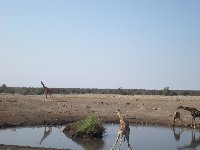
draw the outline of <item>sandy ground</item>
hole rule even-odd
[[[179,105],[186,106],[195,107],[200,110],[200,97],[194,96],[132,96],[110,95],[100,95],[87,94],[83,95],[55,95],[51,98],[45,99],[45,95],[37,96],[6,95],[0,95],[0,128],[5,128],[15,126],[23,126],[46,125],[62,125],[72,121],[79,120],[84,117],[90,115],[95,115],[101,118],[106,122],[119,122],[115,112],[118,108],[121,110],[124,117],[129,123],[138,124],[151,124],[158,125],[171,126],[173,118],[174,113]],[[189,111],[179,110],[183,122],[177,122],[177,125],[183,126],[187,125],[191,125],[191,116]],[[199,122],[198,118],[197,120],[198,124]]]

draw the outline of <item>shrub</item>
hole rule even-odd
[[[68,134],[73,137],[76,138],[101,138],[103,137],[103,133],[105,130],[103,126],[103,124],[102,120],[95,116],[88,116],[83,120],[68,124],[64,129],[64,133]]]
[[[165,87],[163,90],[163,95],[167,96],[170,95],[171,95],[171,90],[170,92],[169,87]]]

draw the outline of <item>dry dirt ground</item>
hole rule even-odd
[[[8,95],[7,95],[0,94],[0,128],[5,128],[15,126],[23,126],[46,125],[63,125],[67,123],[72,121],[79,120],[89,115],[95,115],[101,118],[106,122],[119,122],[115,112],[118,108],[121,110],[124,117],[129,123],[138,124],[151,124],[158,125],[171,126],[173,118],[174,112],[177,111],[177,107],[181,105],[184,106],[195,107],[200,110],[200,97],[196,96],[132,96],[110,95],[95,95],[91,94],[77,95],[55,95],[51,98],[46,99],[45,95],[37,96]],[[183,126],[187,125],[191,125],[191,116],[189,111],[179,110],[183,122],[177,122],[177,125]],[[199,119],[196,120],[199,122]]]

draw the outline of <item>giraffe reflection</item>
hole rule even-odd
[[[120,140],[119,147],[118,149],[120,150],[121,145],[123,136],[124,136],[124,141],[126,140],[128,144],[128,150],[132,150],[131,146],[129,142],[129,138],[130,130],[128,123],[125,122],[123,116],[122,118],[122,114],[119,109],[116,111],[116,112],[119,118],[120,122],[118,131],[118,135],[116,140],[114,144],[112,149],[110,150],[114,150],[115,147],[119,140]]]
[[[194,129],[192,132],[192,136],[191,143],[190,144],[179,147],[178,146],[178,150],[187,150],[191,149],[196,150],[197,147],[200,146],[200,133],[198,133],[199,135],[197,136],[199,136],[196,140],[195,134],[197,134],[197,131],[196,133]]]
[[[40,146],[41,144],[46,137],[49,136],[52,131],[52,128],[50,127],[49,126],[47,131],[46,129],[46,125],[45,127],[44,134],[40,142]]]
[[[182,132],[184,131],[180,130],[182,131],[178,130],[176,130],[173,126],[174,139],[175,137],[176,141],[180,141],[180,137]]]

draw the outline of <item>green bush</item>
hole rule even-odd
[[[64,133],[68,134],[73,137],[84,138],[101,138],[103,137],[103,133],[105,130],[103,126],[103,124],[102,120],[95,116],[88,116],[83,120],[68,124],[65,128],[64,131]]]

